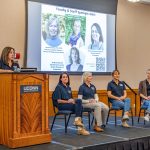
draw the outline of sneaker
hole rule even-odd
[[[129,120],[129,116],[126,114],[125,114],[122,119],[122,121],[126,121],[127,120],[128,121]]]
[[[86,135],[84,136],[89,135],[91,134],[86,130],[86,129],[82,128],[81,130],[78,130],[77,134],[80,135]]]
[[[103,132],[104,130],[98,126],[96,124],[93,128],[94,131],[99,132]]]
[[[149,122],[150,118],[149,119],[149,115],[145,115],[144,120],[148,122]]]
[[[76,126],[84,127],[84,124],[82,123],[80,118],[76,120],[75,120],[73,124]]]
[[[104,124],[102,125],[101,126],[102,129],[106,127],[106,125]]]
[[[122,125],[122,127],[129,128],[131,127],[125,122],[123,122]]]

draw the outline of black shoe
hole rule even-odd
[[[101,124],[101,128],[105,128],[107,126],[103,124],[102,126]]]

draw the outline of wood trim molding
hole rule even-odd
[[[127,90],[127,94],[128,96],[131,100],[131,107],[134,115],[135,115],[136,117],[139,112],[140,106],[140,102],[139,95],[136,95],[133,93],[128,89]],[[101,102],[103,102],[108,105],[107,94],[107,90],[97,90],[97,93]],[[54,115],[52,101],[52,92],[54,91],[50,91],[49,94],[49,116],[53,116]],[[77,98],[78,91],[72,91],[73,98]],[[138,89],[134,89],[135,93],[139,94],[138,93]]]

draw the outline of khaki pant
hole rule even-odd
[[[94,116],[97,122],[98,127],[99,126],[107,124],[106,123],[106,121],[109,109],[107,105],[101,102],[96,102],[98,103],[90,103],[82,104],[84,108],[89,108],[94,109]]]

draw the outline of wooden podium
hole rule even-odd
[[[0,73],[0,143],[7,146],[11,148],[21,147],[26,146],[38,144],[50,142],[51,140],[51,134],[49,130],[48,115],[48,110],[49,88],[49,75],[42,73]]]

